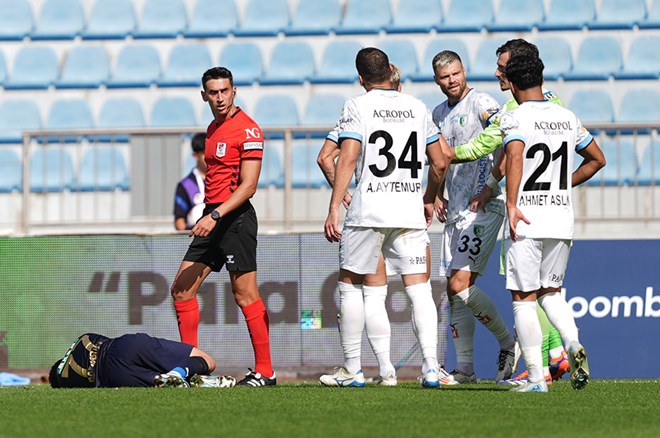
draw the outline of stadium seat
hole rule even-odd
[[[88,148],[83,155],[79,165],[78,172],[77,189],[82,192],[97,191],[113,191],[118,189],[126,192],[130,188],[128,171],[126,163],[121,151],[117,147],[109,146],[96,146]]]
[[[606,30],[615,29],[631,29],[638,23],[644,20],[646,16],[646,4],[645,0],[601,0],[601,4],[597,11],[595,19],[588,24],[590,29]]]
[[[103,129],[140,128],[145,126],[145,119],[143,109],[141,104],[138,100],[128,97],[115,97],[106,99],[103,103],[100,110],[98,120],[97,127]],[[129,142],[129,134],[103,134],[95,137],[96,141],[105,142]]]
[[[450,50],[456,52],[461,58],[463,64],[469,76],[470,73],[470,66],[469,53],[463,39],[447,39],[435,38],[430,40],[425,50],[424,55],[423,62],[418,69],[418,73],[410,76],[414,82],[433,81],[433,76],[432,61],[436,54],[444,50]],[[493,51],[492,60],[496,59]],[[493,61],[493,72],[495,64]]]
[[[299,123],[299,113],[295,101],[290,95],[282,94],[264,94],[257,100],[254,113],[254,119],[261,127],[286,126],[297,126]]]
[[[37,20],[37,24],[30,36],[32,40],[57,40],[72,39],[80,35],[85,24],[85,17],[83,8],[79,0],[45,0],[40,9],[39,19]]]
[[[590,186],[614,186],[633,185],[637,177],[638,167],[635,148],[632,143],[628,142],[612,140],[607,139],[599,145],[605,156],[607,164],[604,168],[600,169],[598,173],[586,183]],[[575,159],[577,165],[582,158],[576,155]]]
[[[602,89],[582,89],[575,92],[571,99],[569,108],[577,115],[583,125],[589,129],[592,134],[597,134],[599,130],[592,128],[589,124],[605,124],[614,122],[614,110],[611,98],[609,92]],[[609,134],[613,134],[615,132],[605,131]]]
[[[0,0],[0,40],[22,40],[32,32],[34,25],[33,12],[30,3],[26,0]]]
[[[295,140],[292,151],[292,167],[291,165],[292,188],[312,188],[317,189],[321,187],[330,187],[317,164],[317,157],[322,141],[314,139],[303,139],[301,140]]]
[[[441,2],[434,0],[408,0],[404,1],[400,1],[397,11],[393,14],[392,23],[386,26],[387,33],[415,33],[419,32],[424,33],[428,32],[437,27],[441,26],[443,18]]]
[[[155,83],[161,72],[160,58],[156,47],[150,44],[143,44],[135,43],[122,46],[117,59],[112,76],[107,82],[108,88],[133,88],[148,87]]]
[[[660,185],[660,139],[656,139],[649,144],[645,148],[641,157],[638,176],[638,181],[640,185]]]
[[[20,191],[22,188],[23,166],[20,156],[15,150],[4,147],[0,147],[0,193],[9,193],[15,191]]]
[[[544,80],[552,81],[557,80],[565,73],[571,71],[573,66],[571,48],[567,39],[562,36],[554,36],[552,37],[541,37],[534,42],[539,50],[540,56],[543,61],[545,67],[543,71]]]
[[[265,134],[265,144],[262,161],[262,165],[258,183],[258,188],[264,188],[271,187],[280,188],[284,187],[284,171],[280,154],[281,143],[277,141],[270,141],[268,134]]]
[[[150,126],[153,127],[193,127],[197,126],[197,122],[194,108],[191,101],[187,98],[183,97],[160,97],[154,104],[151,111]]]
[[[89,129],[94,128],[94,119],[88,101],[83,98],[58,98],[52,103],[46,120],[45,129],[52,130],[66,130]],[[46,138],[50,142],[76,142],[80,136],[72,135],[70,136]]]
[[[446,100],[447,98],[438,87],[437,92],[424,92],[419,94],[414,97],[416,97],[426,104],[426,105],[431,111],[437,106]]]
[[[234,0],[196,0],[192,16],[188,26],[183,33],[186,38],[200,38],[225,37],[239,26],[239,17],[235,2]]]
[[[97,88],[103,84],[108,80],[110,69],[110,64],[107,52],[101,45],[80,45],[71,47],[65,56],[65,59],[60,78],[55,82],[56,88]]]
[[[338,0],[316,0],[314,1],[299,1],[297,7],[295,14],[292,19],[289,27],[285,29],[286,35],[327,35],[337,27],[341,19],[341,11]]]
[[[588,23],[592,22],[595,16],[595,9],[594,0],[552,0],[549,11],[544,21],[537,23],[538,30],[543,31],[572,30],[582,30]]]
[[[355,56],[362,47],[360,42],[353,40],[338,39],[329,41],[324,49],[320,66],[315,76],[309,79],[311,83],[354,83],[358,78],[357,72],[355,66]]]
[[[93,5],[87,27],[83,30],[82,35],[83,39],[123,39],[132,34],[135,29],[136,23],[136,17],[132,0],[96,0]]]
[[[564,79],[569,80],[606,80],[614,74],[620,71],[622,66],[622,56],[618,41],[614,37],[606,36],[587,36],[582,42],[575,60],[573,70],[563,75]]]
[[[401,82],[402,82],[409,77],[418,73],[418,56],[414,44],[408,39],[383,39],[381,43],[377,46],[387,54],[390,62],[395,64],[401,69]]]
[[[340,117],[343,106],[346,99],[343,95],[337,94],[319,93],[311,96],[308,100],[305,109],[302,121],[302,125],[313,126],[323,126],[329,129],[334,126]],[[327,132],[314,136],[318,137],[320,136],[325,137]]]
[[[496,51],[500,46],[506,42],[506,39],[496,38],[498,39],[490,38],[488,39],[483,39],[479,45],[474,61],[468,75],[468,80],[473,81],[495,81],[499,80],[495,76],[497,58]]]
[[[545,16],[543,0],[500,0],[497,14],[492,23],[485,25],[489,32],[503,31],[508,32],[528,32],[532,30],[536,23],[542,22]]]
[[[348,0],[344,16],[342,22],[334,31],[338,34],[377,34],[391,23],[391,17],[390,0]]]
[[[23,143],[23,130],[38,130],[42,128],[41,115],[38,107],[34,100],[30,99],[3,99],[0,105],[0,143]]]
[[[33,192],[42,193],[59,192],[65,190],[74,190],[75,186],[75,175],[73,161],[70,153],[65,147],[51,146],[41,146],[34,150],[30,158],[30,190]]]
[[[660,119],[660,92],[655,88],[647,87],[649,88],[630,89],[623,95],[618,116],[615,121],[622,123],[657,123]],[[646,134],[650,133],[650,129],[635,130],[638,134]],[[626,129],[621,131],[624,134],[633,134],[635,131]]]
[[[633,39],[628,51],[628,55],[623,67],[622,71],[614,74],[615,79],[656,79],[660,78],[660,35],[640,35]]]
[[[314,55],[311,47],[306,41],[293,41],[283,40],[276,45],[271,51],[271,57],[269,67],[267,73],[258,81],[264,85],[300,85],[315,74],[315,66]]]
[[[639,29],[656,29],[660,28],[660,1],[653,1],[652,5],[648,13],[646,18],[638,22]]]
[[[436,29],[440,32],[480,32],[484,27],[493,21],[493,6],[490,0],[451,0],[451,2],[446,17],[442,25]]]
[[[46,89],[56,81],[59,71],[59,65],[56,53],[50,46],[43,46],[23,45],[14,59],[14,65],[11,74],[6,81],[4,85],[5,89],[21,89],[25,90],[34,89]]]
[[[219,65],[229,68],[232,72],[235,85],[250,85],[263,75],[263,63],[261,51],[255,43],[251,42],[231,42],[226,45],[220,54]]]
[[[248,0],[245,14],[241,23],[233,32],[237,36],[274,36],[278,34],[288,27],[290,22],[290,17],[287,0]]]
[[[168,63],[162,78],[157,81],[158,86],[163,87],[201,87],[201,75],[208,69],[214,66],[210,53],[206,44],[198,43],[185,43],[174,46],[169,55]]]
[[[145,0],[140,19],[133,35],[136,38],[176,38],[187,26],[187,19],[186,10],[182,0]]]

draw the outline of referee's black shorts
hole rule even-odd
[[[208,266],[215,272],[220,271],[224,264],[228,271],[247,272],[256,271],[257,267],[256,258],[258,223],[255,211],[251,203],[248,201],[240,207],[220,219],[212,232],[206,237],[194,237],[183,260],[202,263]],[[205,207],[203,215],[208,214],[220,204],[210,204]]]

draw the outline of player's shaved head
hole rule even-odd
[[[541,87],[543,80],[543,73],[544,65],[540,58],[532,56],[520,55],[510,58],[505,69],[505,73],[509,81],[517,88],[521,90],[526,90],[535,87]]]
[[[462,65],[462,61],[460,57],[456,52],[449,50],[445,50],[440,52],[435,55],[432,61],[432,67],[435,72],[439,68],[444,67],[450,64],[455,61],[459,61]]]
[[[391,71],[389,59],[386,53],[377,48],[372,47],[368,47],[360,50],[357,55],[355,63],[358,73],[366,84],[377,84],[390,81],[391,75]]]
[[[537,47],[533,44],[523,39],[520,38],[516,39],[512,39],[508,41],[501,46],[496,50],[497,57],[503,53],[509,53],[510,57],[513,57],[523,55],[533,57],[539,57],[539,52]]]

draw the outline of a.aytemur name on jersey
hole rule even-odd
[[[366,193],[381,192],[396,192],[400,193],[409,192],[413,192],[417,193],[421,191],[421,183],[417,182],[401,182],[395,181],[393,182],[385,182],[369,183],[366,189]]]
[[[373,118],[394,119],[402,119],[415,118],[412,110],[378,109],[374,109]]]

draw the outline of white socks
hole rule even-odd
[[[536,311],[536,301],[531,301],[527,302],[521,301],[513,301],[513,308],[514,322],[518,336],[518,340],[529,374],[529,380],[533,382],[544,380],[542,351],[542,333],[541,328]]]
[[[471,310],[473,314],[496,338],[500,345],[501,349],[512,349],[515,342],[504,321],[489,296],[476,285],[473,285],[456,295],[461,298],[467,307]]]
[[[451,330],[456,356],[456,368],[460,371],[468,375],[473,374],[473,354],[474,348],[475,318],[472,312],[458,296],[452,296],[449,298],[450,304],[450,318]]]
[[[547,293],[539,297],[538,301],[545,312],[550,322],[557,330],[560,334],[565,347],[568,348],[571,342],[579,342],[578,335],[578,330],[569,305],[559,292]]]
[[[356,374],[361,368],[361,361],[360,363],[362,334],[365,324],[365,310],[362,289],[362,285],[353,285],[341,282],[338,282],[339,295],[340,301],[340,338],[345,360],[345,366],[350,374]]]
[[[412,303],[413,323],[413,327],[419,343],[424,361],[422,368],[423,374],[431,368],[437,369],[438,318],[436,305],[433,299],[432,294],[431,286],[429,282],[425,282],[405,287],[405,290]]]
[[[363,286],[364,300],[365,320],[367,336],[379,364],[380,372],[380,376],[386,376],[388,372],[395,372],[394,367],[391,361],[390,356],[391,327],[385,304],[387,295],[387,285],[382,286]]]

